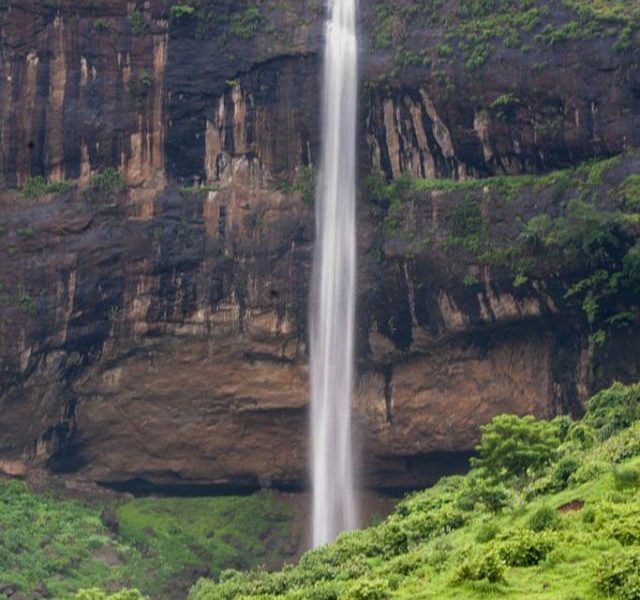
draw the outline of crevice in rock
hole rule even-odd
[[[384,390],[384,394],[386,414],[386,420],[389,425],[393,425],[393,367],[389,365],[383,368],[384,383],[385,385]]]

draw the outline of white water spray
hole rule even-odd
[[[355,196],[357,94],[356,0],[329,0],[330,17],[326,27],[326,41],[324,74],[322,138],[323,145],[316,204],[316,239],[310,320],[311,348],[313,526],[313,546],[329,543],[341,532],[357,527],[357,513],[354,486],[351,422],[351,404],[354,352],[356,254]]]

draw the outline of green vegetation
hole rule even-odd
[[[25,315],[33,315],[36,311],[36,306],[35,301],[31,295],[23,282],[19,282],[13,289],[0,281],[0,304],[7,304],[15,306],[19,311]]]
[[[92,588],[90,589],[81,590],[74,596],[74,600],[145,600],[144,596],[137,590],[123,590],[113,594],[109,594],[97,588]]]
[[[144,88],[148,88],[153,86],[154,81],[152,76],[146,69],[142,69],[139,74],[138,79],[140,85]]]
[[[133,32],[136,36],[144,35],[148,30],[148,25],[146,21],[143,13],[136,9],[132,13],[130,17],[130,25]]]
[[[186,200],[195,199],[203,199],[211,192],[215,192],[220,190],[219,185],[196,185],[192,186],[186,186],[180,187],[178,191],[182,198]]]
[[[80,600],[137,600],[141,597],[135,590],[107,596],[95,588],[112,589],[132,587],[153,598],[181,597],[174,584],[195,568],[216,574],[226,568],[252,568],[271,560],[280,561],[289,538],[290,510],[274,495],[265,493],[244,497],[141,499],[126,501],[109,501],[106,506],[57,499],[53,496],[33,493],[22,482],[10,481],[0,485],[0,589],[16,589],[27,597],[46,588],[50,597],[62,600],[73,598]],[[267,544],[272,552],[268,557],[264,554]]]
[[[418,203],[428,194],[440,191],[450,192],[452,200],[445,215],[446,237],[435,242],[443,252],[466,252],[477,264],[506,270],[511,273],[515,287],[552,282],[563,290],[563,302],[580,310],[589,325],[591,345],[602,343],[610,330],[626,327],[637,320],[635,299],[640,291],[640,178],[632,173],[619,184],[619,176],[609,176],[625,162],[636,161],[634,154],[586,163],[576,168],[540,176],[507,176],[463,181],[443,180],[413,180],[405,176],[389,184],[379,175],[371,175],[367,181],[367,196],[370,204],[387,213],[382,226],[386,237],[405,236],[416,253],[427,244],[433,246],[438,235],[436,229],[421,233],[422,241],[405,232],[412,228],[404,222],[408,200]],[[503,223],[491,218],[510,203],[518,194],[534,196],[541,200],[538,211],[545,211],[527,220],[517,217],[510,224],[511,233],[505,235]],[[465,285],[479,284],[474,276],[463,275]],[[506,99],[497,103],[502,106],[510,102]]]
[[[195,10],[193,6],[181,4],[178,4],[171,7],[170,11],[170,15],[172,20],[179,20],[185,17],[191,16],[194,14]]]
[[[142,110],[144,104],[144,100],[148,97],[149,92],[152,88],[154,84],[153,76],[145,69],[141,69],[136,76],[131,78],[127,85],[127,90],[132,99],[138,104],[138,109]]]
[[[93,25],[96,32],[105,32],[109,30],[109,26],[106,20],[100,18],[96,18],[98,19],[95,19]]]
[[[244,12],[236,12],[231,16],[230,27],[231,33],[242,39],[251,39],[257,32],[265,19],[261,9],[255,6],[252,6],[247,8]]]
[[[266,1],[254,1],[238,6],[239,3],[232,3],[228,10],[221,10],[219,4],[205,0],[184,0],[171,6],[169,13],[171,22],[177,25],[195,27],[195,36],[201,40],[216,31],[220,35],[223,45],[227,44],[229,36],[242,40],[250,40],[261,31],[267,29],[266,11],[270,8],[277,7],[277,3]]]
[[[306,600],[379,599],[494,599],[595,600],[606,597],[624,600],[638,600],[640,575],[640,456],[640,385],[616,384],[591,399],[585,419],[576,423],[565,417],[544,423],[531,418],[499,417],[484,429],[477,462],[469,475],[444,478],[434,488],[407,496],[387,520],[371,529],[343,534],[334,544],[307,552],[296,565],[276,573],[224,571],[217,583],[203,579],[191,591],[190,600],[229,600],[239,598]],[[615,473],[625,471],[625,486],[617,486]]]
[[[196,566],[203,563],[202,557],[206,557],[205,564],[216,574],[229,567],[242,569],[262,563],[269,559],[265,553],[267,539],[275,540],[273,562],[277,562],[288,537],[290,511],[271,494],[265,493],[245,497],[195,498],[187,500],[165,499],[140,499],[124,504],[119,509],[120,537],[136,547],[151,549],[155,557],[155,568],[148,569],[151,576],[146,585],[138,584],[146,590],[157,585],[157,572],[165,571],[166,582],[176,575],[186,566]],[[149,536],[148,531],[154,531],[153,537]]]
[[[306,166],[297,172],[293,182],[287,181],[281,182],[278,187],[282,192],[289,193],[299,193],[304,203],[310,206],[314,204],[316,187],[316,172],[314,166]]]
[[[443,70],[457,55],[470,72],[483,65],[499,45],[527,52],[535,45],[559,44],[567,41],[610,37],[614,39],[616,51],[625,51],[633,46],[640,23],[640,2],[636,0],[553,0],[546,2],[531,0],[463,0],[453,3],[442,0],[410,0],[400,3],[389,0],[378,0],[374,10],[375,17],[372,40],[372,50],[393,50],[397,69],[412,64],[430,65]],[[442,40],[433,51],[426,49],[416,53],[407,49],[413,33],[426,27],[442,33]]]
[[[36,198],[48,194],[60,194],[69,190],[72,186],[72,184],[66,181],[47,181],[43,176],[33,176],[26,179],[21,193],[24,198]]]
[[[478,457],[471,460],[474,467],[484,469],[488,476],[499,479],[518,477],[530,472],[538,472],[549,464],[559,443],[558,428],[555,423],[538,421],[531,416],[520,418],[513,415],[502,415],[497,417],[490,423],[482,427],[482,437],[477,449]]]
[[[115,194],[122,194],[126,189],[126,184],[124,178],[119,170],[114,168],[107,168],[101,172],[91,175],[84,191],[91,199],[108,197]]]
[[[33,237],[35,232],[31,226],[24,226],[26,227],[19,228],[17,231],[20,236],[26,239],[29,239]]]

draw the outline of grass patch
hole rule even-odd
[[[111,501],[106,506],[116,517],[119,525],[117,534],[106,528],[100,517],[105,505],[58,499],[51,495],[33,493],[22,482],[10,481],[0,485],[0,588],[15,589],[27,597],[44,588],[51,597],[61,600],[72,599],[80,589],[88,590],[77,597],[83,600],[112,599],[95,589],[135,588],[154,599],[176,597],[176,589],[171,586],[186,572],[194,568],[208,570],[213,576],[227,568],[253,568],[270,560],[279,561],[289,540],[290,510],[275,494],[262,493],[244,497],[138,499],[123,502]],[[138,597],[133,592],[128,596],[115,596],[112,600],[132,600]],[[268,542],[271,554],[265,554]]]

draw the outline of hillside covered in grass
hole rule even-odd
[[[190,600],[228,600],[240,598],[319,600],[348,600],[488,598],[535,598],[553,600],[588,600],[600,598],[640,600],[640,384],[626,386],[618,383],[590,399],[585,417],[576,423],[564,416],[549,422],[503,415],[485,427],[470,474],[443,479],[433,488],[408,496],[387,520],[372,528],[342,535],[334,544],[307,552],[297,565],[276,573],[223,571],[218,583],[202,579],[191,591]]]
[[[0,598],[53,598],[57,600],[101,598],[104,593],[96,591],[77,592],[81,589],[115,590],[125,587],[138,588],[145,597],[163,599],[183,597],[197,575],[216,574],[228,567],[253,568],[261,564],[270,564],[272,568],[291,555],[296,545],[291,533],[291,507],[274,493],[262,493],[244,497],[182,498],[95,499],[91,502],[61,499],[57,494],[36,494],[20,481],[0,483]],[[140,597],[138,592],[121,592],[115,597],[124,600]]]

